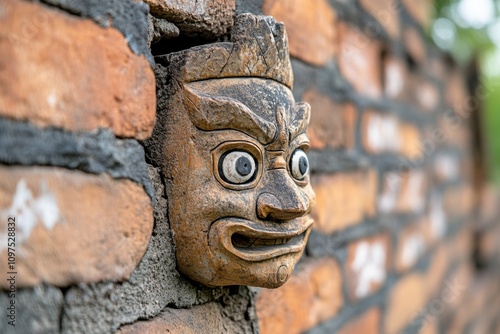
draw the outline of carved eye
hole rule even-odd
[[[219,173],[223,180],[230,183],[235,184],[242,184],[247,182],[251,180],[255,177],[256,171],[256,165],[255,160],[252,155],[244,151],[233,151],[223,155],[219,162]]]
[[[309,162],[306,153],[301,149],[296,149],[293,153],[290,160],[290,170],[293,177],[298,180],[302,180],[307,174],[309,170]]]

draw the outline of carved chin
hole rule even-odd
[[[248,220],[237,218],[225,218],[214,221],[210,229],[209,236],[210,246],[218,248],[220,246],[230,253],[243,260],[251,262],[258,262],[273,259],[284,255],[298,253],[302,252],[305,247],[313,220],[308,216],[304,216],[287,222],[259,223]]]

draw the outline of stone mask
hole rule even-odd
[[[237,17],[231,35],[231,42],[208,44],[158,58],[157,75],[160,79],[158,121],[153,138],[148,142],[150,154],[160,163],[167,185],[168,213],[175,244],[178,270],[193,280],[208,286],[247,285],[271,288],[279,287],[286,282],[304,250],[313,221],[309,215],[314,199],[314,194],[309,181],[309,164],[306,154],[309,144],[306,132],[310,116],[309,104],[295,102],[290,89],[293,81],[284,26],[271,18],[245,14]]]

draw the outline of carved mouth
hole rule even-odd
[[[259,223],[237,218],[225,218],[214,222],[210,231],[210,240],[211,244],[217,243],[223,246],[227,250],[238,257],[248,261],[260,261],[291,253],[295,253],[300,252],[304,249],[313,220],[307,216],[286,222],[277,223]]]

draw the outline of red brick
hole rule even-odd
[[[315,220],[314,228],[324,233],[328,234],[361,222],[363,219],[374,216],[376,212],[377,180],[377,173],[373,170],[363,170],[365,171],[348,172],[325,175],[314,175],[312,178],[312,185],[316,195],[316,202],[312,214]]]
[[[412,27],[406,27],[404,30],[403,35],[405,47],[409,54],[412,56],[413,60],[419,63],[423,63],[426,58],[426,46],[422,36],[419,31]]]
[[[341,74],[350,82],[358,93],[374,98],[380,98],[383,90],[382,85],[382,47],[380,43],[364,34],[359,29],[343,23],[339,23],[340,48],[338,58],[339,66]]]
[[[156,106],[154,74],[146,58],[135,54],[130,49],[124,36],[113,28],[104,29],[91,21],[72,16],[55,9],[50,9],[37,3],[15,0],[11,0],[8,12],[0,22],[0,116],[30,122],[42,127],[51,126],[60,127],[72,131],[92,131],[102,127],[111,129],[117,136],[144,139],[150,136],[154,126]]]
[[[413,75],[411,76],[412,80],[410,83],[410,91],[412,95],[411,100],[413,102],[422,110],[427,112],[434,111],[440,103],[440,94],[437,87],[421,76]]]
[[[396,270],[401,272],[412,268],[426,251],[428,247],[428,238],[424,220],[419,220],[405,227],[398,235],[398,244],[396,249],[394,265]]]
[[[312,111],[310,125],[308,129],[308,136],[310,140],[312,148],[321,149],[328,147],[333,149],[340,148],[353,148],[354,144],[355,129],[357,116],[356,111],[356,106],[352,103],[337,103],[333,101],[326,95],[310,90],[303,95],[303,100],[309,103]]]
[[[362,139],[363,145],[367,152],[372,154],[389,153],[400,153],[408,157],[419,157],[421,154],[421,135],[419,130],[415,125],[408,123],[403,123],[395,116],[374,111],[375,110],[367,110],[362,117]]]
[[[401,333],[402,330],[414,320],[415,315],[421,311],[427,302],[427,290],[424,276],[417,274],[412,274],[400,279],[394,286],[390,294],[385,319],[385,333],[392,334]]]
[[[374,236],[358,240],[350,244],[347,248],[347,261],[345,270],[346,276],[346,283],[348,288],[350,299],[357,300],[368,296],[379,290],[385,282],[390,265],[391,251],[391,245],[389,236],[384,234]]]
[[[127,278],[136,267],[146,250],[153,226],[153,215],[151,201],[142,186],[128,180],[115,180],[106,175],[95,175],[55,168],[37,167],[0,167],[0,228],[3,240],[7,240],[7,216],[16,216],[17,287],[34,286],[43,282],[60,286],[65,286],[70,284],[96,282],[106,280],[119,281]],[[1,261],[0,267],[1,272],[7,272],[7,261]],[[1,251],[2,257],[6,258],[7,250],[5,246]],[[7,282],[2,280],[0,287],[6,287]]]
[[[243,330],[238,322],[231,317],[227,317],[227,310],[223,309],[220,303],[213,302],[202,305],[196,306],[189,309],[178,309],[166,308],[158,315],[151,319],[138,321],[132,324],[121,327],[116,334],[141,334],[145,333],[152,334],[162,334],[166,333],[175,334],[218,333],[241,333]]]
[[[264,0],[263,7],[263,13],[274,17],[278,20],[284,22],[288,36],[290,54],[295,57],[313,65],[320,66],[326,65],[335,55],[337,51],[337,44],[336,13],[326,0],[317,0],[313,1],[305,0]]]
[[[432,17],[432,8],[434,0],[402,0],[404,5],[412,17],[421,25],[425,28],[430,24]]]
[[[450,255],[449,248],[444,244],[435,249],[431,257],[431,261],[427,270],[426,277],[426,282],[430,297],[431,296],[436,296],[440,292],[444,282],[445,275],[448,270],[451,263],[451,259]]]
[[[361,0],[361,4],[383,27],[389,35],[393,38],[398,38],[400,33],[399,22],[399,6],[396,0]]]
[[[322,259],[309,260],[302,264],[295,274],[281,287],[273,290],[262,289],[256,299],[256,309],[261,334],[291,334],[303,332],[336,315],[343,303],[341,270],[337,261],[331,258],[320,258]]]
[[[373,308],[358,316],[351,320],[345,325],[336,333],[341,334],[361,334],[359,333],[368,334],[376,334],[381,332],[379,331],[380,325],[380,309],[377,308]]]
[[[476,201],[474,189],[472,184],[463,184],[463,185],[451,188],[446,191],[444,195],[444,206],[447,216],[454,218],[462,217],[466,217],[470,215],[475,206],[475,201]]]
[[[389,172],[384,175],[382,183],[382,190],[380,195],[378,198],[378,208],[381,213],[416,213],[421,212],[424,208],[427,195],[427,185],[426,174],[420,170],[414,170],[407,172]]]
[[[390,98],[400,100],[404,92],[405,94],[408,78],[408,70],[406,64],[400,58],[389,55],[384,58],[383,62],[384,76],[384,91],[386,95]]]

